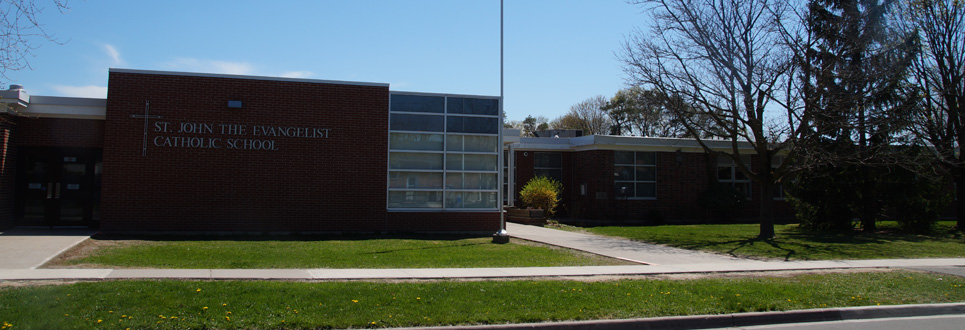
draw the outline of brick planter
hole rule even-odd
[[[507,208],[506,221],[528,225],[537,225],[542,226],[546,224],[546,219],[544,216],[544,211],[541,209],[533,209],[529,208],[525,209]]]

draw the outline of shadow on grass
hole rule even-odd
[[[770,239],[753,238],[722,241],[708,241],[674,245],[682,248],[721,251],[729,255],[736,257],[758,256],[767,255],[789,261],[793,259],[803,260],[824,259],[828,256],[833,256],[843,258],[861,258],[869,256],[869,251],[873,251],[876,246],[898,243],[925,243],[930,241],[945,240],[943,237],[899,233],[890,231],[881,231],[877,233],[846,232],[828,233],[808,231],[798,228],[788,228],[778,233],[778,237]],[[759,247],[761,243],[768,247]]]
[[[473,246],[484,245],[492,245],[489,243],[465,243],[467,244],[444,245],[445,246],[429,247],[408,248],[394,249],[387,250],[362,253],[365,255],[371,255],[386,254],[407,251],[437,250],[457,248]]]

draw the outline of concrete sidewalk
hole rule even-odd
[[[711,264],[723,264],[736,262],[747,263],[767,263],[760,261],[754,261],[716,254],[702,252],[634,241],[627,239],[572,232],[548,228],[511,223],[507,223],[507,231],[511,237],[572,249],[643,264],[654,265]]]
[[[381,279],[402,280],[435,279],[504,279],[546,277],[623,276],[748,272],[888,268],[914,268],[932,270],[947,268],[965,270],[965,259],[958,258],[940,259],[896,259],[828,261],[721,263],[666,265],[653,266],[643,265],[608,266],[558,267],[465,268],[362,269],[0,269],[0,280],[53,280],[57,279],[76,280],[143,279],[172,278],[177,279],[226,280],[377,280]]]
[[[0,231],[0,269],[32,269],[37,268],[56,256],[89,238],[96,231],[86,228],[55,228],[39,227],[37,228],[16,228]]]

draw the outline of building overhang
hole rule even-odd
[[[34,96],[30,98],[30,103],[23,109],[19,111],[19,116],[39,118],[58,118],[85,119],[104,120],[106,115],[106,99],[66,97],[44,96]]]
[[[694,139],[680,138],[637,137],[629,136],[590,135],[581,137],[565,138],[530,138],[526,137],[520,138],[514,149],[522,151],[580,151],[603,150],[650,151],[703,153],[705,149]],[[705,144],[713,150],[727,151],[732,149],[732,142],[728,140],[703,140]],[[755,151],[749,142],[738,142],[737,148],[741,151]]]

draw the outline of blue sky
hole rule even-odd
[[[199,72],[389,83],[392,90],[477,95],[499,95],[499,0],[410,0],[228,1],[121,1],[73,0],[70,11],[61,15],[51,4],[41,17],[46,29],[64,44],[44,43],[29,62],[34,69],[10,73],[11,83],[22,84],[31,95],[106,97],[108,68]],[[624,75],[614,54],[632,29],[647,25],[641,10],[620,0],[505,0],[505,109],[509,120],[521,120],[528,115],[542,115],[552,119],[565,113],[571,105],[596,95],[611,96],[624,85]]]

